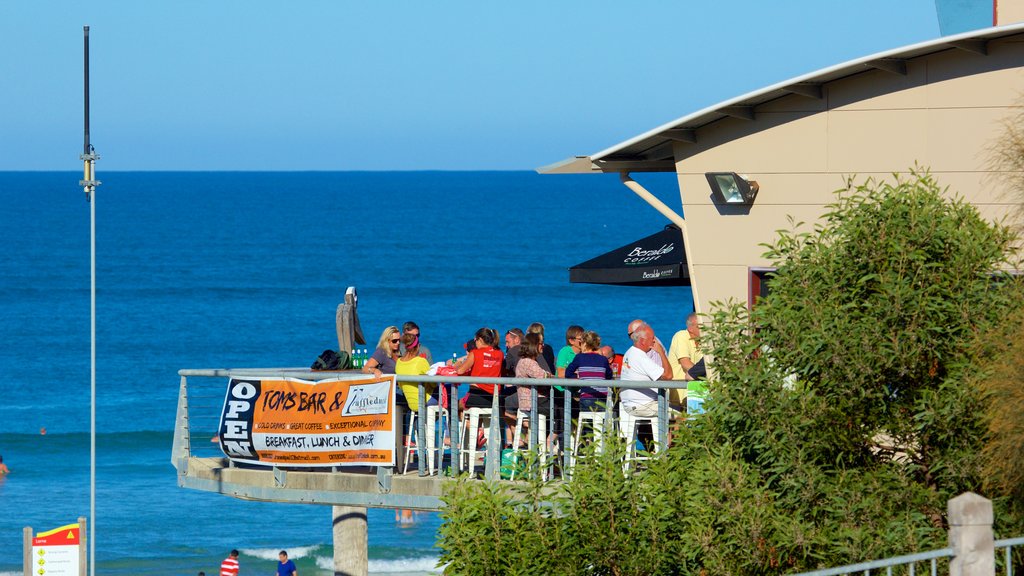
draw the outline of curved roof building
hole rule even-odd
[[[767,87],[687,115],[594,154],[577,156],[538,170],[542,173],[621,173],[627,185],[651,203],[658,202],[628,177],[628,172],[675,171],[686,220],[663,205],[657,208],[682,228],[696,309],[706,313],[710,301],[731,298],[750,300],[759,289],[759,278],[768,262],[762,258],[763,243],[774,239],[776,230],[789,227],[789,218],[810,223],[818,219],[849,176],[884,178],[917,166],[929,168],[939,182],[978,207],[983,215],[994,220],[1007,214],[1014,203],[1001,195],[998,179],[990,177],[990,149],[1003,133],[1005,122],[1021,113],[1024,96],[1024,24],[1018,23],[958,34],[857,59]],[[754,202],[735,206],[714,193],[707,173],[736,173],[759,185]]]

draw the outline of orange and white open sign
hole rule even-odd
[[[230,381],[221,420],[220,441],[225,454],[237,461],[292,466],[335,466],[358,465],[393,466],[395,462],[395,376],[385,376],[380,378],[335,379],[316,382],[287,378],[256,378],[234,379]]]

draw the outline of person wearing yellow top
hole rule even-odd
[[[417,335],[406,333],[401,338],[405,352],[403,356],[396,361],[395,373],[401,375],[424,375],[429,371],[428,361],[419,355],[419,340]],[[410,410],[419,410],[419,392],[417,383],[406,383],[402,382],[401,388]],[[437,386],[433,384],[425,384],[424,388],[427,395],[427,405],[436,405],[436,398],[431,397]]]
[[[669,360],[673,365],[673,380],[691,380],[688,372],[703,356],[699,346],[700,329],[697,314],[693,313],[687,317],[686,330],[681,330],[673,336],[667,356]],[[670,400],[672,404],[686,406],[686,391],[681,389],[671,390]]]

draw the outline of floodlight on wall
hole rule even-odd
[[[756,197],[759,190],[758,182],[747,179],[733,172],[710,172],[705,174],[714,196],[719,202],[730,205],[751,205]]]

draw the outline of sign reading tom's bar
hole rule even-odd
[[[395,386],[394,375],[379,378],[337,379],[314,382],[288,378],[247,378],[230,380],[220,421],[219,434],[220,446],[225,455],[237,462],[296,467],[362,466],[395,466]]]

